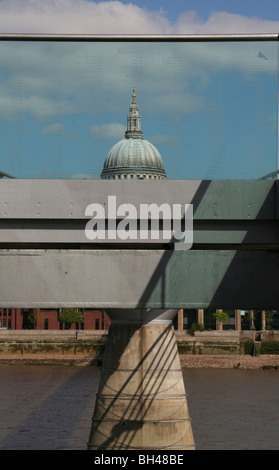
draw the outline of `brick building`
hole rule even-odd
[[[66,329],[66,325],[59,321],[59,309],[32,309],[10,308],[0,308],[0,328],[17,329],[33,329],[42,330],[47,329],[51,330]],[[83,321],[76,324],[71,324],[70,329],[99,330],[108,330],[110,323],[110,319],[105,311],[89,309],[79,309],[82,313]]]

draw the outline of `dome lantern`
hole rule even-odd
[[[132,104],[130,106],[129,115],[128,113],[127,122],[127,129],[125,133],[125,138],[129,139],[130,138],[143,138],[141,127],[141,118],[139,114],[138,107],[136,101],[135,88],[133,88]]]

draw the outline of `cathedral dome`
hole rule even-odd
[[[101,177],[106,179],[106,176],[119,178],[130,175],[130,178],[142,179],[158,177],[155,179],[165,179],[166,175],[164,170],[162,158],[159,152],[148,140],[128,138],[130,139],[122,139],[113,146],[106,157]]]
[[[164,169],[162,157],[156,147],[148,141],[143,138],[141,128],[141,120],[136,102],[135,89],[133,91],[133,99],[127,121],[127,130],[125,133],[125,138],[116,143],[111,149],[107,155],[101,175],[101,179],[166,179],[166,174]]]

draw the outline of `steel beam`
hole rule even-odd
[[[278,227],[277,181],[163,181],[25,180],[0,180],[0,260],[1,276],[0,289],[1,307],[63,307],[67,306],[105,308],[220,308],[266,309],[278,307],[277,287],[279,246]],[[159,241],[150,240],[135,247],[130,241],[119,240],[115,243],[89,241],[85,236],[85,207],[94,202],[106,206],[108,195],[115,195],[119,204],[130,202],[138,208],[141,203],[194,204],[194,243],[192,249],[176,251],[170,238],[167,248]]]
[[[0,247],[19,248],[28,245],[40,245],[50,249],[54,244],[66,248],[68,243],[80,247],[89,244],[93,247],[104,243],[99,240],[89,241],[85,233],[85,227],[89,217],[85,216],[86,207],[93,203],[100,204],[107,211],[108,197],[112,195],[116,197],[117,205],[125,203],[134,204],[139,214],[140,204],[154,203],[159,206],[166,202],[171,205],[178,204],[192,204],[194,213],[194,245],[208,244],[269,245],[278,245],[277,182],[268,180],[263,181],[112,181],[86,180],[82,181],[72,180],[2,180],[0,186]],[[134,242],[128,239],[124,241],[117,239],[118,246],[124,248]],[[143,249],[147,244],[138,237],[137,242]],[[149,239],[148,244],[157,245],[157,241]],[[107,239],[104,244],[110,245],[115,242]],[[170,239],[163,243],[172,243]]]
[[[0,183],[0,219],[11,220],[76,220],[85,219],[85,208],[92,203],[97,203],[106,206],[109,194],[116,196],[118,205],[129,202],[139,208],[140,204],[147,203],[155,203],[159,205],[166,202],[171,205],[175,204],[193,204],[195,220],[270,220],[275,218],[276,198],[276,182],[272,180],[225,180],[179,180],[153,181],[149,180],[131,181],[117,180],[33,180],[3,179]]]
[[[279,254],[267,251],[225,250],[191,250],[179,252],[168,250],[0,250],[1,278],[0,293],[1,307],[50,308],[66,307],[103,308],[218,308],[262,309],[277,308],[279,301],[278,286],[279,264]]]

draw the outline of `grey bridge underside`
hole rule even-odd
[[[277,309],[279,302],[278,276],[279,271],[278,188],[277,181],[118,181],[84,180],[4,180],[0,181],[0,302],[2,307],[45,308],[57,307],[112,308],[202,308]],[[85,225],[89,218],[85,216],[85,208],[92,203],[98,203],[106,207],[109,195],[117,196],[117,204],[130,203],[138,207],[142,203],[194,204],[194,226],[193,245],[190,250],[175,250],[172,240],[126,241],[89,241],[85,235]]]

